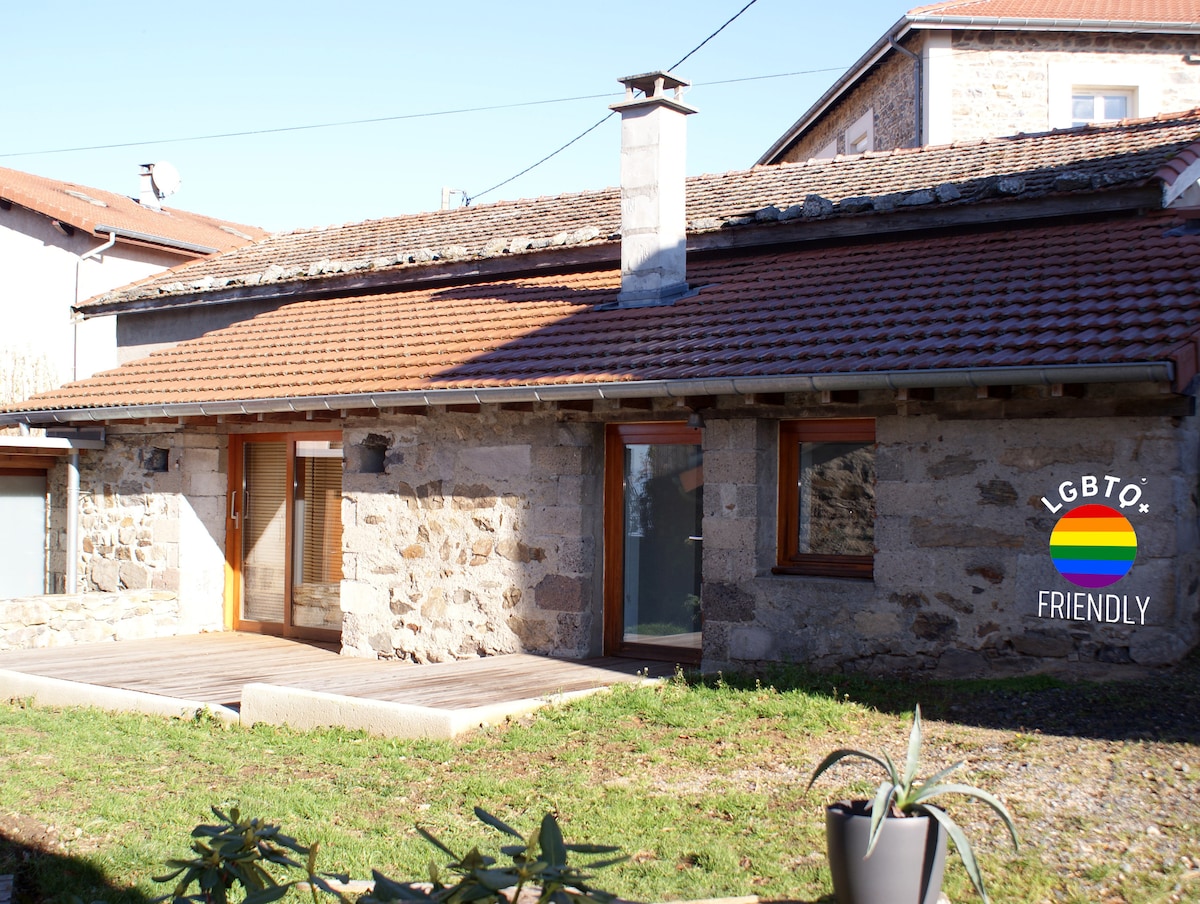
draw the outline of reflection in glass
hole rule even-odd
[[[700,446],[685,444],[630,444],[625,446],[624,474],[625,494],[624,527],[624,641],[700,649],[700,614],[701,540],[703,477]]]

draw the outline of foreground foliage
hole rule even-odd
[[[545,814],[538,830],[526,838],[492,814],[476,806],[474,813],[481,822],[524,843],[503,846],[500,852],[511,859],[511,865],[498,865],[498,860],[474,847],[464,856],[459,856],[429,831],[418,827],[419,834],[451,859],[444,870],[456,880],[449,886],[442,881],[442,871],[431,861],[428,881],[396,881],[373,869],[372,891],[358,898],[358,904],[503,904],[525,900],[524,890],[536,892],[536,904],[610,904],[617,896],[589,885],[592,876],[587,872],[623,862],[628,857],[618,856],[592,862],[581,868],[568,863],[569,853],[613,854],[617,847],[566,842],[554,814]],[[280,827],[257,818],[243,818],[236,806],[227,814],[215,806],[211,809],[219,823],[198,825],[191,833],[193,858],[168,860],[173,872],[154,878],[159,883],[175,882],[174,891],[155,900],[175,904],[228,904],[231,890],[239,904],[270,904],[285,897],[292,889],[304,885],[316,903],[319,891],[350,904],[349,876],[317,872],[318,844],[304,845],[281,832]],[[292,853],[304,859],[303,864],[292,857]]]

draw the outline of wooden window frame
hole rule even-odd
[[[779,448],[777,561],[772,573],[873,579],[873,555],[836,555],[799,553],[798,548],[800,505],[799,493],[800,459],[799,444],[803,442],[876,442],[874,418],[837,418],[781,421],[779,425]]]
[[[702,651],[698,649],[675,648],[628,642],[624,640],[624,507],[625,503],[624,448],[626,444],[657,444],[703,445],[702,429],[687,426],[685,422],[664,421],[660,422],[615,423],[606,425],[604,474],[603,637],[604,655],[642,658],[676,662],[685,665],[699,665]]]

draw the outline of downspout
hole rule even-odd
[[[79,451],[72,451],[67,468],[65,591],[68,595],[78,593],[78,506],[79,484]],[[110,231],[106,242],[79,255],[76,261],[74,304],[80,302],[80,274],[82,261],[92,258],[97,258],[116,244],[116,232]],[[78,379],[78,318],[72,311],[73,345],[72,380]]]
[[[923,116],[923,94],[921,56],[900,45],[894,36],[889,35],[889,43],[895,50],[906,55],[914,61],[914,148],[923,146],[922,136]]]
[[[67,533],[66,544],[65,593],[74,594],[78,592],[78,564],[77,560],[78,540],[79,453],[73,450],[68,461],[67,472]]]
[[[78,304],[80,300],[80,271],[81,263],[85,260],[99,256],[114,246],[117,240],[117,235],[115,231],[108,231],[108,241],[78,256],[76,263],[74,305]],[[72,381],[78,379],[78,319],[72,312],[73,343]]]

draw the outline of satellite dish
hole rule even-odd
[[[151,176],[157,196],[163,198],[173,194],[180,188],[181,178],[177,169],[171,164],[165,161],[160,161],[151,166]]]

